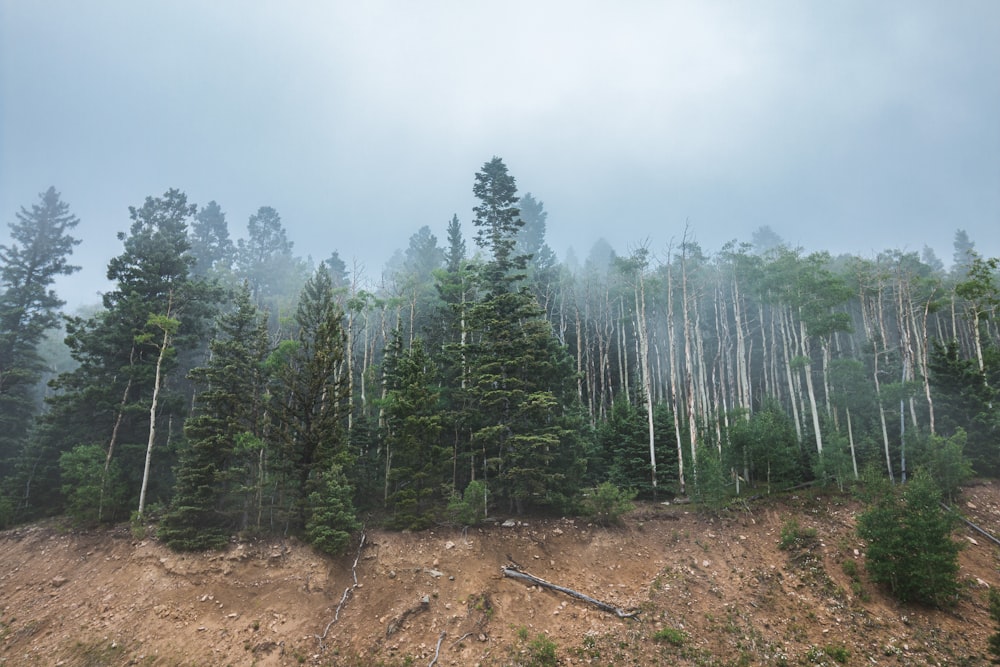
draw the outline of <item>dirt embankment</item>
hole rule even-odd
[[[999,584],[1000,549],[974,533],[960,530],[962,594],[954,607],[944,611],[897,604],[865,579],[861,544],[853,532],[857,504],[843,496],[811,492],[753,503],[713,518],[685,506],[643,505],[620,527],[602,528],[577,519],[515,520],[466,531],[447,529],[413,534],[371,531],[341,559],[327,559],[295,540],[235,543],[221,553],[175,554],[151,539],[136,540],[127,529],[95,532],[66,531],[51,523],[0,532],[0,665],[543,665],[547,664],[794,665],[987,665],[986,642],[994,628],[987,611],[988,588]],[[1000,488],[981,483],[966,490],[962,508],[970,518],[994,533],[1000,532]],[[502,576],[501,568],[512,563],[530,574],[638,615],[624,619],[571,596]],[[777,548],[782,528],[792,519],[816,535],[790,551]]]

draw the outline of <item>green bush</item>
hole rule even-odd
[[[484,482],[476,480],[469,482],[461,498],[457,493],[453,495],[448,505],[447,510],[453,521],[461,525],[468,526],[479,525],[486,517],[488,489]]]
[[[654,633],[653,637],[654,641],[671,644],[678,647],[683,645],[686,640],[687,636],[683,631],[670,627],[666,627]]]
[[[583,500],[583,514],[597,524],[604,525],[619,524],[623,515],[632,510],[634,506],[631,501],[635,498],[636,492],[632,490],[623,490],[609,482],[604,482],[594,489]]]
[[[942,509],[940,505],[941,494],[930,475],[920,468],[916,474],[905,486],[895,487],[882,477],[867,473],[863,495],[868,507],[858,518],[857,532],[866,542],[866,568],[873,582],[888,585],[896,599],[940,606],[952,603],[958,591],[958,552],[961,546],[950,538],[958,520],[955,515]]]
[[[1000,664],[1000,592],[992,588],[989,592],[988,604],[989,602],[989,614],[995,625],[995,632],[988,637],[988,647],[989,653],[993,656],[991,661],[995,664]]]
[[[100,522],[113,522],[123,514],[123,505],[126,492],[117,462],[111,461],[105,473],[106,453],[104,447],[98,444],[77,446],[61,455],[59,463],[63,485],[61,489],[66,498],[66,513],[77,522],[83,524],[94,524]]]
[[[783,524],[778,545],[780,550],[790,550],[794,548],[802,548],[815,539],[817,532],[815,528],[801,528],[796,519],[789,519]]]

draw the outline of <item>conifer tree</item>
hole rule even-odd
[[[560,505],[578,492],[585,466],[583,439],[588,432],[576,407],[572,361],[566,349],[558,344],[540,306],[527,289],[516,289],[516,284],[523,276],[526,258],[515,254],[516,232],[523,224],[518,215],[515,181],[502,161],[495,157],[477,173],[473,190],[480,203],[475,209],[476,243],[490,254],[479,275],[483,298],[470,309],[470,328],[474,336],[469,348],[469,388],[473,451],[478,451],[484,475],[494,497],[506,500],[518,513],[532,505]]]
[[[289,523],[307,530],[309,537],[321,548],[329,550],[340,544],[337,533],[355,530],[352,487],[341,475],[353,464],[353,457],[347,448],[346,429],[348,386],[345,363],[346,338],[342,323],[343,312],[335,301],[330,273],[322,263],[303,288],[295,318],[297,334],[293,345],[286,347],[274,391],[276,403],[275,410],[283,452],[285,504]]]
[[[176,475],[177,480],[169,511],[163,517],[159,531],[160,538],[173,548],[180,550],[195,550],[218,547],[225,543],[233,530],[249,528],[255,517],[259,529],[265,470],[259,468],[265,456],[244,446],[253,442],[256,450],[263,446],[266,391],[265,361],[269,352],[266,318],[251,302],[249,288],[245,283],[236,296],[233,310],[219,317],[217,334],[210,344],[211,355],[206,366],[193,369],[189,375],[202,390],[196,397],[197,412],[185,422],[185,433],[189,441],[188,448],[182,452]]]
[[[386,377],[387,394],[384,400],[385,442],[388,463],[386,472],[387,508],[392,514],[391,524],[399,528],[419,529],[431,525],[443,498],[440,493],[441,486],[450,476],[445,467],[449,452],[442,444],[443,422],[434,371],[420,339],[416,339],[409,349],[402,349],[400,332],[396,331],[392,345]]]
[[[12,245],[0,245],[0,480],[10,474],[14,456],[24,444],[35,409],[34,387],[41,376],[44,364],[37,350],[46,331],[58,326],[58,310],[64,303],[51,288],[56,276],[73,274],[79,267],[68,264],[67,258],[79,241],[69,234],[79,222],[54,188],[39,195],[40,203],[33,204],[30,211],[23,207],[15,214],[16,222],[10,223]]]

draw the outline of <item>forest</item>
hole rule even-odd
[[[626,239],[624,249],[599,241],[584,259],[558,258],[546,241],[545,205],[529,193],[521,194],[502,159],[493,157],[474,176],[470,225],[452,215],[441,238],[421,226],[374,281],[331,250],[322,262],[296,255],[277,210],[263,205],[247,222],[245,237],[234,240],[220,204],[196,205],[175,188],[128,209],[131,223],[106,271],[112,286],[99,307],[68,316],[52,284],[77,269],[71,262],[78,220],[53,187],[15,214],[8,245],[0,245],[0,528],[59,514],[83,524],[156,521],[160,538],[179,550],[221,547],[234,535],[298,535],[325,552],[339,553],[364,523],[403,529],[474,523],[493,513],[597,514],[635,497],[665,501],[687,499],[713,506],[814,482],[844,487],[868,473],[896,485],[924,469],[949,496],[967,476],[1000,474],[999,258],[981,257],[964,231],[957,230],[950,268],[926,247],[922,253],[890,249],[871,257],[838,256],[791,247],[767,227],[711,252],[699,247],[690,228],[680,227],[666,248]]]

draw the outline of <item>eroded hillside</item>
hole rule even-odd
[[[987,588],[999,584],[1000,551],[988,541],[964,529],[955,535],[967,545],[960,555],[963,592],[955,607],[945,611],[899,605],[865,580],[861,544],[853,533],[857,504],[847,496],[810,492],[759,501],[712,518],[683,505],[642,505],[620,527],[602,528],[578,519],[530,519],[470,529],[401,533],[371,530],[340,559],[327,559],[295,540],[234,543],[222,553],[174,554],[152,539],[136,540],[128,529],[75,533],[50,522],[0,533],[0,665],[431,665],[474,665],[563,664],[779,665],[784,664],[976,665],[987,663],[986,638],[993,629],[987,610]],[[968,487],[962,501],[965,514],[988,530],[1000,532],[1000,493],[995,483]],[[513,562],[524,571],[638,615],[622,619],[576,598],[502,576],[500,568]],[[817,533],[795,549],[779,550],[779,536],[790,519]]]

